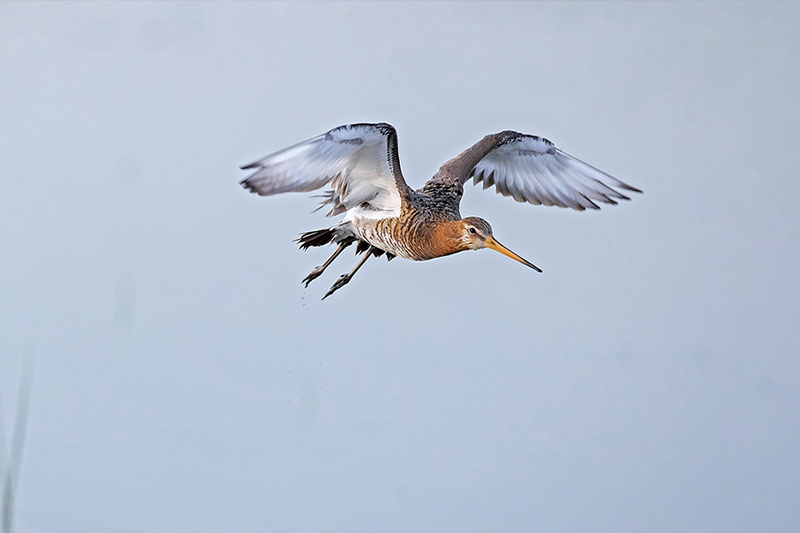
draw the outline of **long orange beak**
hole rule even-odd
[[[533,264],[518,255],[497,241],[491,234],[485,241],[487,247],[497,251],[539,272],[543,271]]]

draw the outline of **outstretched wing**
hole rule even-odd
[[[240,183],[249,190],[263,196],[289,192],[306,192],[320,189],[328,183],[332,189],[323,195],[323,205],[332,204],[332,209],[327,215],[331,216],[353,209],[358,210],[360,216],[379,218],[399,216],[403,197],[407,194],[407,186],[402,176],[397,151],[397,138],[395,129],[389,123],[346,125],[333,129],[326,133],[274,153],[240,168],[255,171]]]
[[[472,177],[476,185],[482,181],[484,189],[494,185],[499,194],[512,197],[517,201],[540,205],[567,207],[578,210],[599,209],[598,203],[616,204],[619,199],[629,200],[620,190],[637,192],[641,191],[586,163],[560,150],[549,140],[539,137],[511,131],[505,131],[494,135],[489,135],[443,166],[441,170],[464,183]]]

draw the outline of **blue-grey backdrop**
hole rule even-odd
[[[26,345],[36,352],[30,419],[16,498],[16,531],[784,531],[800,529],[800,235],[798,153],[800,142],[800,3],[720,3],[29,3],[3,2],[0,9],[0,386],[9,439]],[[468,186],[461,212],[489,219],[499,240],[544,269],[540,275],[492,251],[464,253],[426,263],[370,261],[349,286],[320,303],[327,286],[356,262],[350,253],[306,290],[299,282],[330,250],[298,251],[293,240],[301,232],[329,224],[308,195],[259,198],[239,188],[243,163],[347,122],[388,121],[398,129],[403,170],[410,185],[420,187],[440,164],[488,133],[509,128],[548,137],[563,149],[646,191],[631,202],[586,213],[525,205]]]

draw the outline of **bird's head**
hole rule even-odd
[[[465,250],[472,250],[484,248],[491,248],[541,273],[539,268],[510,250],[500,243],[494,238],[492,229],[489,223],[484,219],[477,217],[467,217],[462,219],[458,223],[458,237],[460,240],[461,248]]]

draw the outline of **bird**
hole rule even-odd
[[[512,197],[516,202],[583,210],[600,208],[598,204],[617,204],[619,200],[631,200],[621,191],[638,193],[642,191],[562,151],[546,138],[507,130],[487,135],[442,166],[421,188],[414,190],[405,182],[400,166],[396,129],[388,123],[355,123],[340,126],[240,167],[251,173],[239,183],[246,189],[263,197],[288,192],[309,192],[328,187],[321,195],[322,203],[318,209],[330,206],[327,216],[345,216],[333,227],[302,233],[296,241],[301,249],[336,244],[337,248],[329,258],[301,281],[306,285],[321,275],[348,246],[356,243],[356,254],[365,254],[351,271],[339,277],[322,299],[327,298],[347,284],[370,256],[424,261],[468,250],[487,248],[495,250],[538,272],[543,270],[501,244],[494,236],[491,225],[484,219],[472,216],[462,218],[459,208],[466,182],[472,179],[475,185],[482,183],[484,190],[493,186],[498,194]]]

